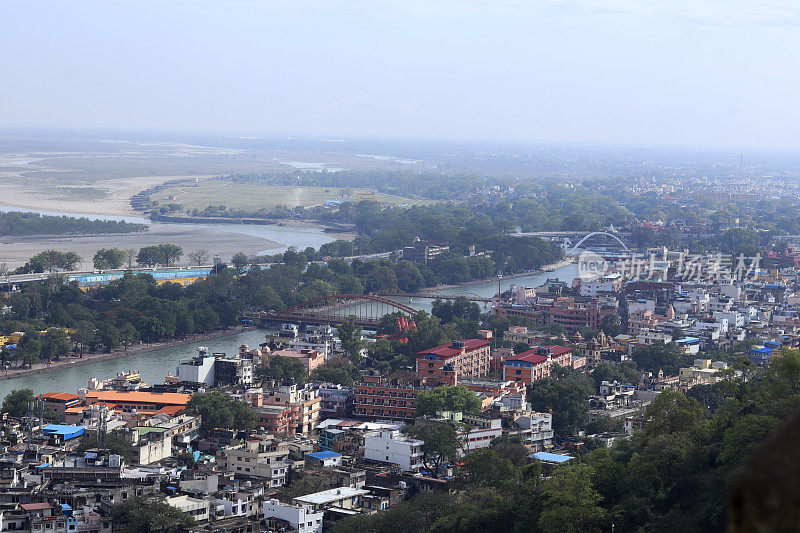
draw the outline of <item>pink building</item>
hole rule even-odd
[[[324,364],[324,355],[315,350],[305,349],[299,351],[291,349],[284,349],[262,355],[262,366],[269,366],[269,359],[274,356],[278,355],[284,357],[290,357],[298,360],[305,366],[308,373],[321,366]]]

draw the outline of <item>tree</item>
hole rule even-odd
[[[170,265],[177,261],[182,255],[182,248],[176,245],[170,244],[160,244],[158,245],[147,246],[140,249],[137,258],[137,263],[147,266],[152,267],[157,265],[166,266]]]
[[[398,289],[398,279],[393,269],[387,265],[379,265],[371,270],[367,275],[364,283],[365,289],[368,293],[374,293],[384,291],[392,291]]]
[[[163,251],[164,257],[165,262],[161,263],[164,267],[172,264],[178,261],[183,254],[182,248],[179,246],[171,244],[162,244],[158,246],[160,246]]]
[[[249,260],[248,256],[244,253],[240,251],[234,254],[231,259],[231,263],[232,263],[239,273],[243,272],[245,267],[249,264]]]
[[[480,318],[480,308],[477,303],[469,301],[466,297],[460,296],[451,301],[443,300],[436,300],[432,307],[432,314],[438,317],[443,323],[447,323],[457,319],[461,319],[471,321],[478,321]]]
[[[257,374],[260,379],[267,379],[279,381],[290,381],[302,386],[306,379],[308,374],[305,365],[295,358],[278,355],[273,355],[268,360],[268,366],[257,368]]]
[[[601,322],[600,329],[608,335],[613,337],[617,335],[620,331],[621,323],[619,315],[615,314],[609,314],[604,316]]]
[[[719,456],[719,462],[735,467],[746,457],[781,424],[780,419],[772,416],[753,414],[747,414],[735,422],[733,426],[725,430],[722,442],[722,446]]]
[[[586,425],[586,433],[590,435],[620,431],[620,420],[604,415],[600,415]]]
[[[438,478],[439,465],[446,459],[455,459],[459,445],[459,439],[453,425],[443,422],[436,422],[423,419],[418,419],[414,426],[407,426],[402,430],[407,436],[424,441],[422,460],[427,470],[431,470],[434,477]]]
[[[115,529],[125,533],[153,533],[157,532],[174,533],[194,524],[194,520],[191,516],[168,504],[162,499],[149,499],[139,496],[135,496],[115,504],[111,509],[111,515],[115,524]]]
[[[159,246],[155,245],[153,246],[147,246],[140,249],[137,255],[136,260],[139,264],[150,267],[154,267],[164,261],[164,256]]]
[[[70,335],[70,339],[75,345],[77,350],[82,353],[87,346],[93,346],[95,342],[95,325],[89,320],[80,320],[73,329],[75,330]]]
[[[51,249],[39,253],[30,258],[22,267],[16,269],[15,273],[19,274],[52,272],[56,270],[74,270],[81,263],[82,258],[73,252],[62,252],[57,250]]]
[[[99,270],[114,269],[120,268],[124,262],[126,257],[126,252],[120,249],[116,248],[107,249],[103,248],[103,249],[98,250],[94,256],[93,261],[94,268]]]
[[[417,416],[430,415],[434,415],[439,411],[450,411],[468,413],[478,412],[481,406],[481,402],[478,396],[472,391],[461,385],[453,386],[441,385],[430,391],[420,391],[417,396],[415,402]]]
[[[10,416],[20,418],[27,415],[29,408],[29,404],[35,402],[35,397],[31,389],[14,389],[4,398],[1,410],[0,411],[6,413]]]
[[[703,414],[701,406],[693,399],[685,397],[682,392],[672,389],[665,389],[655,399],[645,410],[645,416],[647,420],[645,431],[648,436],[661,435],[668,435],[683,431],[687,431],[699,424]]]
[[[132,267],[133,262],[136,258],[137,257],[137,253],[135,249],[127,249],[125,251],[127,268],[130,270]]]
[[[506,434],[492,440],[490,444],[490,449],[507,459],[514,465],[519,468],[525,467],[528,463],[528,457],[531,451],[523,444],[523,439],[519,436]]]
[[[112,431],[106,435],[104,447],[108,449],[111,453],[122,456],[126,464],[131,464],[138,460],[134,455],[133,447],[127,437],[119,431]],[[103,447],[103,443],[99,441],[97,432],[91,432],[83,435],[76,451],[83,452]]]
[[[545,483],[543,495],[544,499],[542,512],[539,521],[539,526],[544,533],[556,532],[561,533],[582,533],[601,532],[606,515],[606,511],[600,506],[603,497],[592,487],[591,477],[593,472],[590,467],[583,465],[566,465],[557,467],[551,478]]]
[[[343,357],[337,356],[328,359],[324,365],[311,372],[310,380],[317,382],[325,382],[347,386],[351,386],[355,380],[360,377],[360,373],[356,367],[347,359]]]
[[[476,485],[494,486],[504,483],[512,482],[518,473],[517,469],[512,462],[495,451],[490,449],[478,449],[467,455],[464,461],[465,464],[464,469],[467,474],[467,478],[470,483]]]
[[[640,369],[644,371],[656,373],[661,369],[668,375],[677,375],[679,370],[687,361],[687,357],[675,343],[670,343],[666,344],[660,341],[651,345],[642,347],[634,351],[631,357]]]
[[[529,344],[525,342],[518,342],[514,344],[513,349],[515,355],[517,355],[526,351],[530,350],[531,348]]]
[[[205,249],[198,249],[188,254],[188,257],[193,264],[200,266],[204,264],[208,259],[209,255],[209,251]]]
[[[212,430],[218,428],[243,431],[253,429],[258,416],[247,404],[226,394],[216,391],[194,394],[187,405],[187,412],[194,414],[200,414],[202,418],[201,427],[201,432],[205,435]]]
[[[361,353],[364,343],[362,336],[362,329],[355,324],[354,317],[350,317],[343,322],[337,329],[339,339],[343,349],[355,365],[361,361]]]
[[[103,322],[98,325],[97,332],[98,337],[102,345],[109,351],[116,349],[121,345],[121,333],[119,329],[109,322]]]
[[[541,412],[551,412],[553,416],[553,427],[555,431],[564,434],[573,434],[579,429],[583,428],[588,421],[588,410],[586,398],[593,393],[592,383],[587,376],[577,371],[568,368],[560,369],[556,368],[556,377],[551,377],[534,384],[529,391],[529,400],[534,410]]]
[[[592,372],[592,376],[594,383],[595,390],[598,390],[603,381],[613,382],[618,381],[621,383],[635,383],[640,379],[641,373],[637,371],[630,362],[626,362],[621,365],[615,365],[604,361],[598,364]]]
[[[42,343],[37,332],[32,329],[27,329],[21,340],[18,344],[18,350],[19,356],[22,360],[23,364],[30,366],[38,362],[41,357],[42,349]]]
[[[418,268],[410,261],[405,260],[399,262],[394,268],[397,279],[397,283],[400,290],[407,292],[415,292],[423,287],[425,280]]]
[[[72,346],[69,338],[64,330],[56,328],[51,328],[41,335],[41,357],[48,360],[57,359],[70,353]]]

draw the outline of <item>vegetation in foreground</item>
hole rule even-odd
[[[334,532],[394,532],[400,523],[407,532],[497,531],[588,532],[619,531],[724,531],[728,490],[739,465],[765,438],[800,406],[800,351],[787,349],[767,370],[761,371],[742,361],[729,370],[723,380],[714,385],[694,387],[687,396],[676,390],[663,391],[646,410],[647,426],[629,439],[616,441],[612,447],[589,450],[564,465],[556,467],[550,477],[542,479],[538,463],[526,464],[527,451],[521,444],[498,438],[489,449],[470,454],[446,491],[420,494],[386,512],[348,518],[335,524]]]

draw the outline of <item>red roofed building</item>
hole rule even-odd
[[[462,341],[453,341],[448,344],[422,351],[417,353],[416,370],[420,377],[433,377],[449,382],[464,377],[478,377],[487,375],[490,370],[490,357],[491,339],[467,339]]]
[[[516,381],[530,384],[550,376],[552,365],[566,366],[573,367],[572,348],[566,346],[555,345],[551,346],[540,346],[513,356],[506,359],[503,371],[503,380]]]
[[[81,397],[77,395],[68,393],[45,393],[36,397],[42,402],[46,409],[50,409],[59,415],[60,420],[63,421],[67,409],[70,408],[82,405],[83,401]]]

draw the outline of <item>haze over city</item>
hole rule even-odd
[[[0,99],[0,127],[182,131],[244,135],[387,138],[735,147],[800,149],[796,124],[800,121],[800,70],[796,52],[800,47],[800,12],[794,2],[520,1],[219,1],[58,1],[4,2],[0,9],[0,47],[5,50]]]

